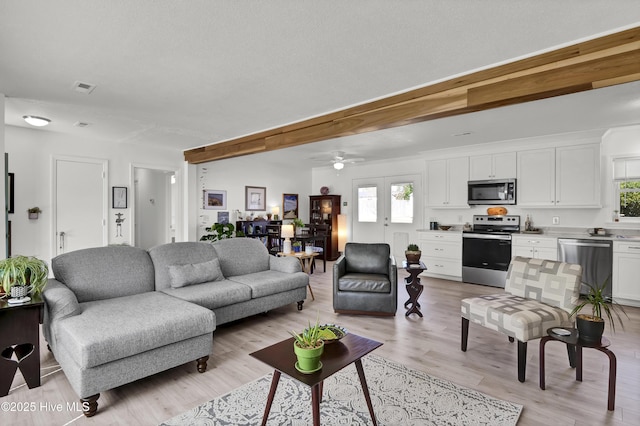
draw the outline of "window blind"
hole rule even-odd
[[[636,157],[634,158],[625,158],[615,159],[613,163],[614,175],[614,181],[636,180],[640,179],[640,157]]]

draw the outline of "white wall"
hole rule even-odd
[[[183,154],[179,151],[159,150],[127,144],[113,143],[76,137],[43,130],[6,126],[3,134],[5,138],[5,151],[9,153],[9,171],[15,173],[15,213],[8,216],[12,222],[12,250],[14,254],[34,255],[49,262],[51,257],[51,249],[54,238],[51,221],[52,193],[51,180],[52,172],[51,167],[53,155],[107,159],[109,163],[109,207],[112,186],[125,186],[129,188],[129,209],[108,210],[108,235],[110,244],[130,244],[133,221],[131,215],[131,196],[133,185],[131,173],[131,163],[142,163],[170,169],[181,170],[183,163]],[[123,238],[116,238],[116,216],[118,212],[124,213]],[[38,220],[28,220],[26,209],[33,206],[39,206],[43,211]],[[78,194],[78,208],[82,208],[82,194]]]
[[[263,212],[255,212],[256,215],[263,215],[270,211],[271,207],[276,205],[280,207],[280,218],[282,218],[282,193],[299,194],[299,217],[307,223],[309,219],[309,195],[319,194],[319,188],[315,191],[311,191],[311,170],[293,164],[282,167],[276,167],[266,161],[259,155],[254,155],[205,163],[198,165],[195,178],[197,190],[190,202],[198,203],[195,210],[197,217],[197,239],[206,233],[205,228],[217,222],[217,211],[228,211],[230,222],[234,224],[236,219],[235,210],[245,213],[245,186],[266,187],[266,204],[267,210]],[[203,190],[227,190],[227,210],[215,210],[203,209]]]

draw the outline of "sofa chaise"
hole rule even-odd
[[[234,238],[213,243],[197,242],[170,243],[145,250],[128,246],[112,246],[84,249],[60,255],[51,260],[53,275],[43,292],[45,307],[43,332],[49,347],[81,401],[86,417],[96,414],[99,393],[182,364],[196,360],[198,372],[205,373],[213,342],[213,333],[218,325],[296,302],[300,310],[307,294],[308,276],[302,272],[296,258],[271,256],[260,241],[247,238]]]

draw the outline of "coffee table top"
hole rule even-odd
[[[296,357],[293,348],[293,337],[252,353],[250,355],[279,371],[309,386],[314,386],[350,364],[366,355],[382,345],[382,343],[357,335],[350,333],[337,342],[326,344],[321,359],[323,365],[321,370],[310,374],[302,374],[295,369]]]

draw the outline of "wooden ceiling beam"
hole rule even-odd
[[[445,117],[573,93],[640,80],[640,26],[624,31],[476,72],[310,119],[184,152],[185,161],[194,164],[302,145],[329,139],[373,131]]]

